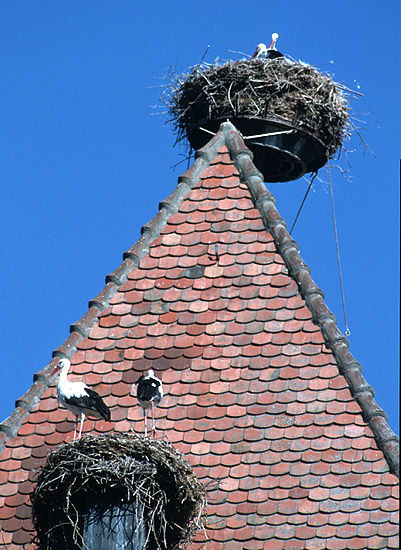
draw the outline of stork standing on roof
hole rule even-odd
[[[276,33],[272,33],[272,41],[268,50],[266,46],[263,42],[257,45],[255,53],[252,55],[251,59],[257,58],[264,59],[272,59],[280,57],[284,57],[283,54],[276,50],[276,43],[278,39],[279,35]]]
[[[67,378],[68,371],[70,367],[70,361],[65,358],[60,360],[58,364],[51,375],[53,376],[56,372],[61,371],[59,377],[57,385],[57,402],[62,405],[74,414],[76,419],[75,423],[74,440],[76,439],[77,433],[78,420],[80,419],[80,426],[78,438],[81,438],[83,423],[86,416],[93,417],[97,419],[101,418],[110,422],[110,411],[99,395],[95,391],[91,389],[83,382],[70,382]]]
[[[154,375],[154,371],[150,369],[145,376],[141,375],[139,379],[135,383],[137,387],[137,399],[144,412],[145,436],[147,436],[147,413],[149,409],[151,409],[152,417],[152,423],[151,432],[152,434],[156,432],[154,415],[154,407],[159,404],[163,396],[162,381]]]

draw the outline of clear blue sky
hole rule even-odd
[[[101,292],[105,276],[121,264],[123,252],[138,240],[141,227],[157,213],[158,203],[173,190],[186,164],[170,169],[184,157],[184,148],[173,147],[175,139],[163,117],[154,114],[165,72],[173,65],[178,73],[199,62],[209,44],[206,61],[242,57],[229,51],[253,52],[257,42],[269,42],[272,31],[280,34],[278,49],[332,74],[336,80],[365,94],[352,105],[357,119],[365,121],[362,135],[377,159],[354,139],[346,147],[358,149],[349,155],[351,183],[335,169],[333,178],[351,351],[362,365],[364,376],[376,391],[376,399],[389,415],[390,426],[398,433],[399,370],[398,361],[399,286],[398,199],[400,143],[400,10],[398,0],[337,2],[303,1],[245,3],[239,0],[169,1],[51,1],[3,0],[0,5],[0,172],[1,276],[0,421],[13,412],[14,401],[30,388],[33,374],[50,362],[52,352],[69,336],[69,326],[86,312],[88,301]],[[340,329],[344,330],[326,170],[320,170],[321,182],[316,182],[293,234],[317,284],[324,290],[328,305],[337,316]],[[281,214],[291,225],[308,183],[302,181],[269,185]]]

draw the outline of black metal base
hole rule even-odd
[[[315,137],[293,126],[289,122],[279,121],[272,119],[261,119],[240,117],[229,120],[242,134],[245,139],[245,143],[254,154],[254,164],[263,175],[265,182],[285,182],[297,179],[309,172],[315,172],[325,164],[327,159],[325,147],[322,142]],[[197,151],[211,139],[211,135],[203,129],[216,133],[221,123],[228,119],[207,121],[192,131],[188,138],[192,147]],[[276,133],[289,130],[291,133]]]

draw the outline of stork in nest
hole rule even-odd
[[[154,375],[154,371],[151,369],[147,371],[146,376],[142,375],[135,383],[137,387],[137,399],[144,412],[145,436],[147,436],[147,417],[149,409],[151,410],[152,419],[151,434],[155,434],[156,432],[154,413],[154,407],[159,404],[163,396],[162,381]]]
[[[72,382],[67,379],[68,371],[70,367],[70,361],[65,358],[61,359],[51,375],[53,376],[56,372],[61,371],[59,377],[57,385],[57,402],[75,415],[75,428],[73,440],[77,437],[78,420],[80,420],[80,426],[78,438],[81,438],[83,423],[86,416],[110,421],[110,411],[102,399],[95,391],[91,389],[83,382]]]

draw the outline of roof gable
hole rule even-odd
[[[264,184],[235,128],[228,122],[199,154],[193,167],[180,178],[178,187],[160,206],[160,213],[143,229],[140,241],[125,254],[123,265],[108,277],[104,291],[90,303],[89,312],[73,326],[71,336],[54,354],[71,356],[74,374],[97,389],[111,409],[114,426],[102,421],[96,424],[97,431],[143,431],[143,420],[131,387],[143,370],[152,367],[162,379],[166,394],[156,412],[158,428],[188,457],[200,479],[211,484],[208,537],[216,548],[261,548],[268,539],[272,548],[336,548],[375,548],[379,542],[397,548],[393,511],[396,507],[396,479],[389,471],[395,471],[397,438],[388,427],[384,413],[374,401],[372,389],[364,380],[332,313],[325,306],[322,293],[315,285]],[[54,388],[47,389],[51,364],[36,376],[36,382],[3,427],[3,436],[12,436],[23,420],[19,435],[10,439],[1,458],[10,472],[3,485],[6,495],[3,527],[10,543],[26,543],[30,526],[26,497],[31,481],[31,470],[43,461],[50,447],[62,443],[71,430],[71,418],[56,406]]]

